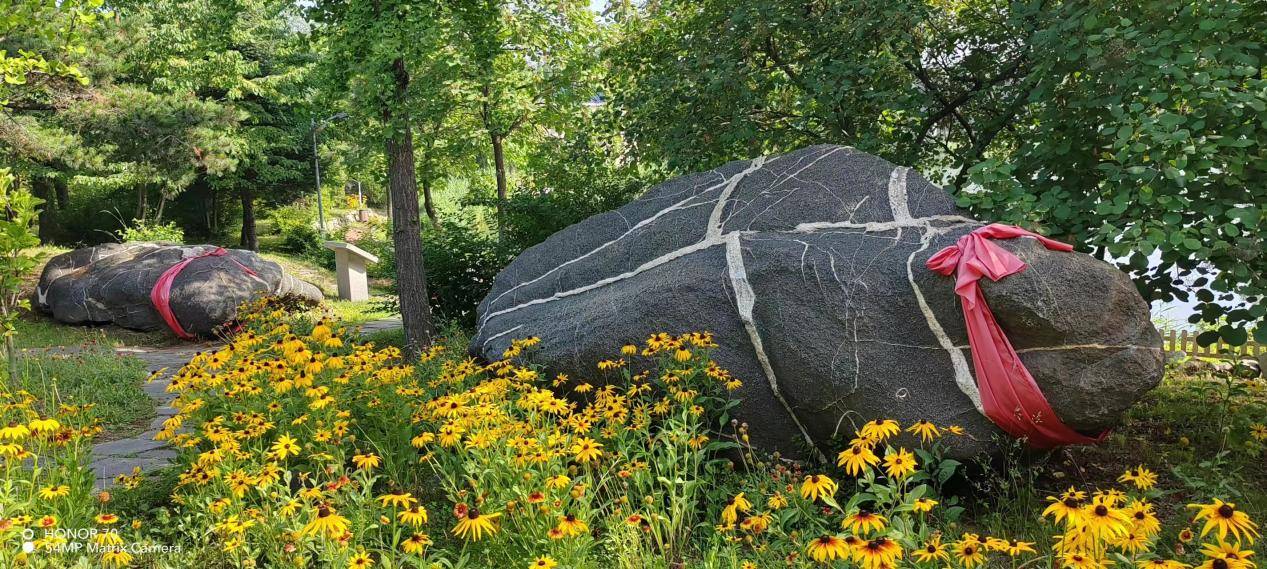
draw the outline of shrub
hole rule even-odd
[[[321,250],[321,242],[320,235],[316,226],[317,221],[315,208],[302,200],[294,203],[276,208],[269,214],[277,233],[281,237],[279,247],[282,251],[298,255],[309,255]]]
[[[468,326],[474,324],[476,307],[488,293],[497,274],[515,256],[511,249],[498,243],[496,237],[473,229],[469,224],[445,221],[439,229],[428,229],[423,236],[428,288],[433,310],[437,318],[461,323]]]
[[[0,333],[4,340],[5,356],[8,363],[8,378],[10,382],[16,381],[18,374],[17,360],[19,356],[14,343],[14,335],[20,308],[29,308],[29,301],[21,294],[24,278],[38,266],[40,253],[33,254],[28,250],[39,245],[39,240],[33,228],[38,215],[38,206],[43,202],[21,187],[15,187],[13,177],[8,168],[0,168],[0,202],[6,214],[0,218]]]
[[[121,242],[159,242],[180,244],[184,242],[184,231],[174,222],[162,223],[156,220],[134,219],[131,225],[125,227],[116,233]]]
[[[585,218],[614,209],[626,203],[647,187],[647,182],[660,176],[659,172],[643,171],[621,160],[621,145],[594,136],[586,130],[566,140],[552,139],[543,144],[529,157],[528,174],[521,188],[511,194],[506,205],[504,216],[506,242],[515,253],[541,242],[554,233]],[[489,197],[483,200],[484,205],[496,205]]]
[[[427,226],[423,232],[423,249],[428,288],[432,310],[437,319],[469,325],[474,325],[475,308],[488,292],[496,275],[514,256],[510,248],[498,244],[496,237],[477,230],[467,220],[443,221],[439,227]],[[368,274],[373,277],[394,279],[396,275],[396,263],[389,223],[376,221],[357,226],[360,233],[354,244],[379,258],[379,262],[368,266]],[[398,306],[391,306],[392,311],[398,310]]]

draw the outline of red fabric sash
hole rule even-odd
[[[169,328],[180,338],[186,340],[192,340],[196,337],[187,332],[180,324],[170,307],[170,294],[173,281],[180,272],[193,261],[202,258],[224,256],[228,253],[224,248],[218,247],[213,250],[180,261],[161,274],[151,291],[151,301]],[[257,276],[256,272],[231,257],[232,261],[244,270],[248,275]]]
[[[994,243],[990,239],[1034,238],[1051,250],[1069,252],[1073,247],[1014,226],[993,224],[977,229],[958,239],[956,244],[943,249],[928,259],[926,266],[937,273],[956,276],[955,292],[960,298],[969,337],[969,342],[983,409],[987,417],[1005,431],[1017,438],[1026,438],[1031,446],[1038,448],[1051,448],[1064,445],[1097,443],[1104,438],[1103,434],[1096,438],[1086,436],[1065,425],[1054,412],[1037,384],[1020,359],[986,303],[978,281],[984,276],[996,281],[1026,269],[1028,265],[1006,249]]]

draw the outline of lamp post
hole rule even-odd
[[[315,116],[312,120],[312,131],[314,162],[314,169],[316,185],[319,225],[319,231],[323,238],[325,234],[324,213],[321,185],[318,148],[318,133],[332,122],[347,118],[348,114],[344,112],[339,112],[317,123]]]

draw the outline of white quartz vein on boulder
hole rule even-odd
[[[765,375],[773,395],[778,400],[797,427],[810,448],[815,449],[821,460],[826,460],[786,399],[782,395],[777,377],[764,348],[754,317],[755,293],[748,279],[743,260],[739,233],[731,233],[726,241],[726,258],[729,277],[735,296],[736,308],[747,332],[756,357]]]
[[[959,389],[970,399],[977,410],[984,415],[979,389],[961,349],[955,345],[942,327],[915,280],[913,266],[916,256],[930,247],[933,237],[939,233],[930,226],[923,234],[920,248],[912,252],[908,258],[906,267],[907,277],[920,309],[926,320],[929,328],[941,346],[949,354],[955,373],[955,382]]]
[[[908,205],[907,182],[907,177],[910,169],[906,167],[897,167],[891,172],[888,187],[888,192],[891,209],[894,221],[903,222],[912,220]]]
[[[740,236],[763,232],[745,231],[723,232],[723,210],[740,182],[766,165],[765,156],[755,159],[742,171],[637,223],[619,236],[530,280],[518,284],[489,301],[489,310],[480,321],[485,324],[493,318],[531,306],[542,304],[583,293],[639,275],[690,254],[724,244],[731,281],[736,291],[736,303],[758,357],[776,398],[782,403],[812,447],[812,440],[779,392],[777,379],[761,345],[759,333],[752,319],[752,307],[755,297],[743,267],[739,243]],[[636,230],[651,224],[667,213],[700,204],[686,205],[690,200],[718,187],[723,187],[711,212],[705,235],[700,241],[656,257],[631,270],[578,287],[527,301],[499,310],[492,310],[497,301],[514,290],[533,284],[565,267],[590,256],[623,239]],[[789,230],[767,232],[772,233],[810,233],[838,229],[857,229],[867,232],[885,232],[911,228],[921,230],[921,246],[910,254],[907,261],[907,276],[919,306],[940,346],[948,353],[955,371],[956,384],[978,410],[983,412],[979,391],[962,350],[953,343],[940,324],[915,281],[913,265],[916,256],[930,247],[933,238],[946,229],[966,225],[980,225],[979,221],[956,215],[936,215],[918,218],[912,217],[908,209],[907,182],[910,168],[896,167],[889,175],[888,193],[893,219],[889,221],[860,223],[850,221],[801,223]],[[485,343],[509,333],[512,329],[487,339]],[[935,227],[934,223],[945,223],[949,226]]]
[[[724,186],[732,187],[727,185],[746,175],[748,169],[731,177],[705,188],[634,224],[619,236],[601,244],[582,255],[566,261],[536,277],[518,284],[500,293],[489,301],[490,312],[481,319],[481,325],[487,322],[494,314],[491,310],[498,300],[510,293],[523,287],[531,285],[542,280],[564,268],[583,260],[621,241],[638,230],[655,222],[669,213],[708,204],[708,201],[691,204],[688,203],[704,194]]]

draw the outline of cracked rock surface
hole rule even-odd
[[[72,324],[96,324],[111,323],[131,329],[150,331],[167,328],[149,296],[161,273],[186,258],[193,257],[215,249],[212,245],[177,245],[141,242],[121,244],[108,244],[74,250],[54,257],[45,266],[36,291],[36,306],[61,322]],[[285,273],[280,266],[249,251],[229,249],[226,256],[201,258],[191,262],[173,281],[170,297],[170,307],[184,330],[201,337],[212,337],[215,327],[234,318],[239,305],[261,294],[296,297],[313,302],[321,301],[322,295],[316,287]],[[253,269],[255,275],[248,274],[237,263]]]
[[[881,418],[964,426],[968,436],[954,441],[951,454],[966,456],[993,449],[1001,433],[981,412],[962,313],[950,278],[925,269],[925,259],[982,224],[955,206],[950,195],[910,169],[844,146],[820,145],[782,155],[737,162],[663,183],[630,204],[572,225],[525,252],[500,273],[478,311],[478,328],[470,349],[474,355],[496,360],[514,337],[539,336],[542,340],[531,356],[551,370],[601,384],[606,378],[593,364],[656,332],[712,331],[720,345],[713,358],[743,381],[735,417],[750,424],[753,444],[795,456],[831,454],[865,421]],[[1114,425],[1130,405],[1160,381],[1163,364],[1160,336],[1151,323],[1148,307],[1124,273],[1085,254],[1049,251],[1030,238],[998,241],[1031,266],[1025,272],[981,285],[990,308],[1062,420],[1090,434]]]

